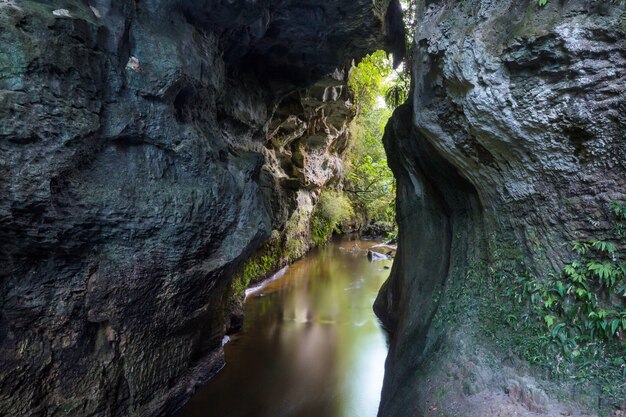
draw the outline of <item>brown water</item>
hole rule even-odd
[[[199,391],[176,417],[376,417],[387,351],[385,338],[371,309],[377,292],[389,273],[390,261],[370,263],[362,250],[375,243],[344,238],[312,253],[280,272],[274,280],[249,293],[245,306],[245,327],[225,347],[226,366],[220,374]]]

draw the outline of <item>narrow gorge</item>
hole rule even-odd
[[[343,190],[354,119],[360,110],[348,80],[356,64],[370,54],[384,49],[411,78],[408,99],[394,111],[382,139],[396,182],[397,255],[373,307],[390,337],[379,417],[432,416],[465,417],[588,415],[626,417],[626,11],[624,1],[576,0],[361,0],[324,2],[317,0],[0,0],[0,415],[9,417],[172,416],[224,366],[223,337],[243,326],[243,290],[326,242],[334,227],[320,231],[313,218],[324,194]],[[352,218],[345,230],[363,226]]]

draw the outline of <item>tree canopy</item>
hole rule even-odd
[[[395,180],[388,166],[385,152],[382,142],[385,126],[392,113],[393,103],[388,103],[385,99],[387,91],[393,87],[398,77],[392,67],[392,63],[384,51],[378,51],[363,59],[350,73],[349,86],[353,91],[358,110],[358,114],[351,127],[352,140],[348,161],[348,169],[346,189],[354,205],[364,214],[368,221],[394,223]]]

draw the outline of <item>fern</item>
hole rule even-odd
[[[577,241],[573,243],[573,249],[580,255],[585,255],[588,251],[590,247],[590,244],[586,242],[579,242]]]
[[[620,203],[616,201],[612,201],[609,207],[610,210],[616,218],[616,220],[626,220],[626,203]]]
[[[615,252],[616,251],[616,247],[614,243],[604,241],[596,240],[591,240],[590,242],[593,247],[594,248],[602,252],[608,253],[611,254]]]

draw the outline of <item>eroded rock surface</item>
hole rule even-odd
[[[10,416],[146,416],[167,414],[189,396],[194,387],[222,366],[221,340],[230,320],[232,274],[276,229],[281,230],[301,203],[314,204],[317,190],[339,175],[350,103],[345,88],[345,64],[379,48],[397,49],[402,40],[397,1],[263,1],[64,1],[0,1],[0,355],[0,414]]]
[[[481,296],[463,288],[463,281],[481,265],[497,257],[513,264],[520,261],[540,277],[559,272],[571,258],[571,241],[605,237],[611,229],[608,210],[610,201],[626,201],[626,90],[626,46],[619,6],[607,2],[551,1],[546,9],[539,9],[534,2],[479,0],[460,2],[418,2],[416,44],[413,56],[414,92],[411,102],[396,111],[384,138],[389,160],[398,181],[399,246],[391,277],[379,295],[375,309],[393,334],[387,366],[380,417],[406,416],[409,409],[417,415],[493,416],[500,415],[577,415],[577,399],[593,407],[606,401],[601,392],[575,390],[559,394],[571,408],[559,406],[555,387],[538,376],[537,386],[546,391],[547,399],[534,388],[508,383],[535,372],[500,354],[483,338],[475,337],[472,304]],[[467,309],[450,317],[439,317],[464,298]]]

